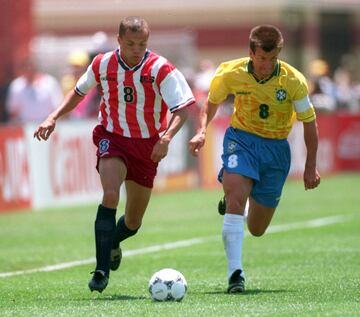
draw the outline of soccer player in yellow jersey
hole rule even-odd
[[[231,118],[231,123],[224,135],[222,160],[223,166],[219,173],[219,179],[222,183],[225,195],[224,200],[218,204],[226,206],[222,231],[222,235],[228,263],[228,293],[236,293],[245,291],[245,278],[242,263],[242,245],[244,233],[244,211],[248,201],[249,205],[247,220],[248,229],[253,236],[262,236],[269,225],[280,199],[283,186],[289,171],[291,158],[287,138],[295,119],[303,122],[305,142],[307,153],[303,178],[305,189],[313,189],[320,184],[320,176],[316,167],[316,156],[318,144],[318,136],[315,111],[309,99],[307,84],[303,75],[293,67],[277,58],[283,45],[282,33],[276,27],[269,25],[260,25],[251,30],[249,41],[249,57],[222,63],[218,68],[212,80],[207,101],[202,109],[200,116],[200,127],[197,133],[189,142],[189,150],[195,157],[205,142],[206,128],[215,115],[220,104],[230,95],[234,95],[234,111]]]

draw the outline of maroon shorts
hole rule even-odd
[[[93,131],[93,141],[97,148],[97,171],[98,169],[100,158],[119,157],[123,161],[127,168],[127,173],[126,180],[131,180],[143,186],[152,188],[155,176],[156,176],[158,163],[153,162],[150,157],[154,146],[160,137],[157,135],[147,139],[135,138],[129,138],[106,131],[102,125],[97,125]]]

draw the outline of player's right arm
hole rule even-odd
[[[197,156],[200,149],[204,146],[205,142],[206,132],[207,127],[212,120],[216,114],[219,105],[217,104],[212,103],[208,100],[207,100],[201,110],[200,115],[200,126],[193,138],[189,141],[189,150],[192,155]]]
[[[55,111],[50,114],[44,122],[39,125],[35,131],[33,136],[37,138],[40,142],[43,138],[43,140],[47,140],[55,128],[57,119],[73,110],[77,105],[83,98],[83,96],[81,96],[73,90],[68,93],[59,107]]]
[[[65,97],[63,101],[59,107],[51,113],[43,123],[39,125],[35,131],[33,136],[37,138],[40,142],[42,138],[43,140],[47,140],[55,128],[57,119],[70,112],[74,109],[83,98],[90,89],[95,86],[98,82],[99,72],[99,66],[101,59],[103,55],[99,53],[88,67],[86,72],[81,76],[77,82],[75,89],[69,92]]]

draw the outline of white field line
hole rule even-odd
[[[161,251],[175,249],[209,242],[214,240],[218,240],[220,236],[212,236],[189,239],[155,245],[143,248],[126,251],[123,252],[123,257],[139,255]],[[333,217],[320,218],[307,221],[287,224],[270,226],[267,231],[267,234],[272,233],[284,232],[299,229],[311,228],[324,226],[346,221],[349,219],[342,216],[331,216]],[[95,263],[95,257],[87,259],[63,263],[32,269],[0,273],[0,278],[9,277],[20,275],[42,272],[46,272],[55,271],[78,266]]]

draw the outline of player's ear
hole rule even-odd
[[[250,47],[249,49],[249,53],[250,59],[253,59],[254,55],[254,53]]]
[[[118,33],[117,37],[117,41],[119,45],[121,45],[122,39],[120,35]]]

